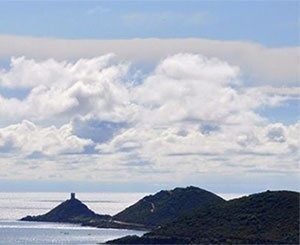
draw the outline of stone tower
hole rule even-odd
[[[75,193],[71,193],[71,199],[75,199]]]

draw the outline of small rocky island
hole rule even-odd
[[[34,216],[27,216],[21,219],[21,221],[51,222],[70,223],[80,224],[84,226],[89,226],[101,228],[109,228],[126,229],[145,230],[149,230],[152,228],[139,224],[134,224],[126,222],[121,222],[113,219],[113,217],[109,215],[105,215],[97,214],[91,210],[83,203],[75,197],[75,193],[71,193],[71,197],[47,213],[42,215]]]

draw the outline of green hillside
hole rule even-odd
[[[184,241],[182,243],[204,244],[215,243],[254,244],[264,244],[268,243],[277,244],[299,244],[299,193],[287,191],[267,191],[267,192],[256,194],[225,202],[215,205],[211,205],[201,208],[192,214],[184,216],[175,221],[144,235],[142,238],[134,237],[127,237],[109,242],[117,244],[121,243],[126,244],[147,244],[151,243],[162,244],[173,244],[179,241]]]
[[[136,223],[143,224],[149,226],[156,226],[165,224],[174,220],[180,216],[196,210],[202,207],[206,207],[213,204],[218,204],[226,202],[222,198],[212,193],[202,189],[195,187],[188,187],[186,188],[175,188],[174,190],[166,191],[161,191],[153,195],[147,196],[142,199],[133,205],[127,208],[113,217],[114,221],[115,220],[132,223]]]

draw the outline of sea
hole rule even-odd
[[[128,235],[136,235],[140,236],[145,233],[142,231],[119,229],[104,229],[88,227],[83,227],[79,225],[56,223],[19,221],[20,218],[29,215],[35,215],[44,214],[62,202],[69,198],[70,193],[51,193],[47,192],[39,193],[36,192],[32,193],[0,193],[0,244],[6,245],[15,244],[37,244],[41,245],[54,244],[99,244],[109,240],[114,239]],[[102,214],[115,214],[134,203],[149,193],[76,193],[76,197],[84,203],[91,209],[97,213]]]
[[[70,193],[37,192],[29,193],[20,192],[18,193],[12,193],[0,192],[0,245],[33,244],[45,245],[50,244],[97,244],[128,235],[136,235],[141,236],[145,233],[142,231],[119,229],[104,229],[89,227],[83,227],[79,225],[70,224],[39,222],[34,222],[18,221],[23,217],[29,215],[35,215],[44,214],[56,206],[70,197]],[[134,203],[149,193],[116,193],[104,192],[102,193],[76,193],[76,197],[84,203],[91,209],[97,213],[102,214],[115,214]],[[239,194],[221,194],[222,198],[229,199],[240,196]]]

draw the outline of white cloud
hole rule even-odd
[[[233,127],[222,127],[220,131],[206,135],[202,134],[195,126],[189,125],[185,125],[186,135],[182,136],[179,132],[183,129],[175,126],[171,127],[154,129],[149,127],[143,127],[131,128],[117,136],[109,143],[98,145],[97,149],[103,153],[110,153],[116,156],[128,156],[127,162],[129,163],[135,159],[141,161],[138,165],[142,168],[146,168],[143,162],[150,162],[154,168],[172,172],[175,178],[186,178],[194,173],[198,171],[207,175],[211,175],[215,173],[226,174],[224,173],[237,174],[242,174],[248,171],[258,171],[280,172],[283,170],[292,173],[298,172],[297,155],[299,148],[299,137],[291,134],[300,126],[284,127],[287,136],[286,141],[270,139],[270,127],[276,127],[276,125],[272,125],[257,127],[253,127],[251,131]]]
[[[100,120],[118,122],[140,122],[147,123],[151,121],[164,123],[169,122],[199,120],[212,122],[217,121],[234,124],[239,123],[245,118],[258,121],[261,119],[252,110],[262,105],[271,105],[279,103],[282,97],[273,95],[267,96],[259,90],[253,89],[243,91],[239,79],[239,68],[230,65],[217,59],[208,59],[203,56],[187,54],[177,54],[162,61],[152,73],[139,83],[135,84],[129,70],[129,64],[119,61],[112,55],[108,55],[90,59],[81,59],[76,62],[60,62],[53,60],[38,61],[21,57],[12,59],[11,69],[0,71],[0,79],[2,86],[14,89],[24,87],[30,91],[24,99],[6,98],[0,94],[0,116],[12,122],[24,119],[41,122],[54,118],[59,124],[68,122],[74,117],[96,118]]]
[[[15,119],[45,120],[54,117],[64,117],[68,120],[74,116],[79,115],[85,116],[88,114],[93,114],[98,116],[103,120],[112,120],[117,121],[127,117],[130,113],[129,96],[126,80],[126,76],[128,68],[128,64],[114,61],[114,55],[107,55],[91,59],[81,59],[74,63],[66,62],[58,62],[51,59],[40,62],[33,60],[29,60],[22,57],[12,59],[11,69],[0,71],[0,79],[2,86],[14,89],[24,87],[30,90],[28,95],[24,99],[6,98],[0,94],[0,117],[6,118],[6,120]]]
[[[108,79],[113,78],[119,75],[117,72],[126,72],[127,66],[125,63],[114,66],[115,58],[113,54],[108,54],[100,57],[89,59],[80,59],[75,63],[64,61],[60,62],[53,59],[47,59],[42,61],[38,61],[33,59],[27,59],[24,57],[14,57],[11,59],[10,68],[7,70],[1,70],[0,76],[1,86],[12,88],[25,87],[35,87],[39,85],[44,85],[48,87],[55,85],[61,87],[67,87],[75,83],[74,81],[85,81],[98,79]],[[103,76],[109,76],[104,78]]]
[[[231,66],[224,62],[214,59],[209,60],[202,56],[186,54],[179,54],[168,58],[160,63],[153,74],[146,78],[142,84],[134,89],[133,93],[133,97],[137,104],[142,106],[142,119],[145,123],[150,121],[173,122],[185,120],[198,120],[213,121],[220,120],[237,110],[240,110],[240,103],[236,103],[239,98],[238,92],[230,86],[238,84],[238,78],[239,68]]]
[[[57,128],[54,126],[44,128],[37,126],[31,122],[25,120],[20,123],[8,126],[0,129],[0,151],[7,152],[15,152],[16,154],[20,153],[26,156],[33,154],[38,153],[46,155],[52,155],[70,153],[78,153],[83,152],[85,146],[92,144],[92,141],[87,139],[81,139],[76,136],[72,134],[72,129],[69,125],[65,125],[59,128]]]
[[[239,69],[218,60],[209,60],[201,56],[186,54],[180,54],[165,59],[157,66],[156,70],[139,85],[133,88],[132,92],[134,101],[139,107],[139,112],[136,118],[136,126],[128,129],[115,136],[111,141],[98,144],[96,148],[103,154],[112,154],[128,157],[127,161],[139,158],[140,164],[152,162],[156,168],[174,171],[177,176],[190,174],[196,170],[208,174],[215,172],[221,173],[226,172],[261,171],[265,170],[280,171],[283,167],[282,157],[291,164],[284,169],[288,171],[297,171],[295,160],[297,156],[295,149],[299,148],[299,140],[297,136],[292,134],[297,126],[285,126],[281,124],[270,124],[254,111],[258,108],[265,105],[275,106],[282,101],[284,97],[269,95],[254,89],[245,90],[239,82]]]
[[[8,36],[2,35],[0,38],[0,58],[8,58],[12,56],[24,56],[41,59],[47,59],[50,57],[60,60],[69,59],[79,59],[83,57],[89,58],[102,55],[109,53],[116,53],[120,58],[138,62],[155,63],[162,58],[179,53],[194,53],[226,60],[233,65],[239,66],[247,77],[250,77],[251,83],[263,85],[269,84],[273,85],[286,86],[299,82],[300,73],[299,69],[300,59],[300,51],[299,47],[268,48],[255,43],[239,41],[229,41],[202,39],[198,38],[176,39],[143,39],[121,40],[74,40],[43,38],[39,38],[16,36]]]
[[[178,54],[165,59],[157,67],[154,72],[145,79],[141,85],[134,87],[132,92],[135,103],[140,106],[140,120],[144,123],[160,123],[188,121],[216,123],[231,124],[241,124],[245,122],[254,121],[258,122],[264,120],[258,115],[253,110],[264,105],[275,105],[280,103],[283,97],[272,95],[268,96],[260,91],[253,89],[244,89],[239,79],[240,71],[238,67],[231,66],[227,63],[216,59],[208,59],[200,55],[182,54]]]
[[[40,166],[45,172],[37,168],[37,175],[42,178],[51,175],[69,178],[114,181],[123,181],[127,178],[136,181],[144,180],[147,175],[147,181],[166,181],[189,180],[190,176],[199,177],[200,173],[210,176],[216,173],[228,173],[237,175],[253,172],[279,173],[283,171],[290,173],[298,171],[299,131],[299,123],[288,126],[281,123],[271,123],[255,111],[264,106],[276,106],[290,97],[290,92],[270,93],[271,87],[266,92],[264,88],[248,88],[244,86],[241,75],[242,69],[215,58],[211,59],[200,55],[181,53],[162,59],[150,74],[131,73],[129,64],[118,60],[112,55],[88,59],[81,59],[76,62],[49,60],[40,61],[31,59],[14,58],[10,69],[1,71],[0,78],[2,85],[11,89],[27,88],[30,92],[23,99],[0,97],[0,117],[3,125],[0,129],[0,168],[7,170],[21,162],[28,166]],[[46,159],[27,159],[38,157],[41,153]],[[9,123],[9,119],[18,123]],[[32,173],[34,168],[26,171]]]

